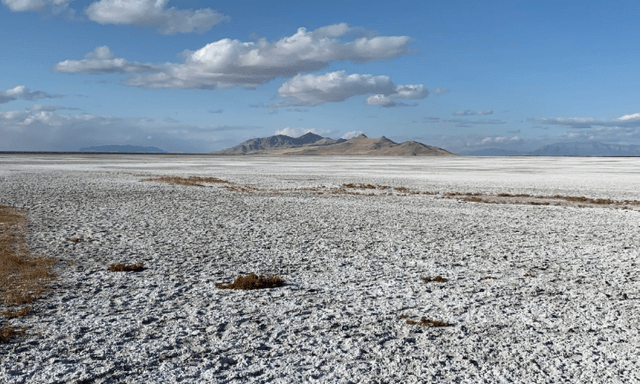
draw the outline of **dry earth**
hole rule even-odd
[[[56,289],[34,304],[29,316],[7,320],[16,327],[27,327],[27,338],[0,345],[0,381],[10,383],[135,383],[143,382],[234,383],[256,382],[381,383],[457,382],[464,383],[639,382],[640,326],[639,213],[634,201],[640,200],[639,159],[518,158],[514,159],[430,158],[366,159],[334,158],[225,158],[189,156],[70,156],[0,155],[0,204],[28,210],[31,251],[58,259]],[[248,273],[283,276],[283,287],[247,291],[216,288]],[[141,272],[110,272],[109,265],[144,263]],[[553,196],[585,197],[592,202],[583,207]],[[541,195],[565,205],[531,205]],[[466,201],[468,197],[500,200],[500,204]],[[166,180],[188,180],[192,181],[172,184]]]

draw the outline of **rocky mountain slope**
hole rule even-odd
[[[222,150],[214,153],[215,154],[233,155],[240,154],[252,154],[268,152],[281,149],[315,145],[315,146],[324,145],[329,145],[346,141],[343,139],[335,140],[330,138],[326,138],[310,132],[302,136],[296,138],[285,135],[276,135],[264,138],[256,138],[248,140],[234,147]]]
[[[216,152],[213,154],[246,154],[267,153],[271,155],[305,155],[328,156],[452,156],[453,154],[441,148],[426,145],[413,141],[409,141],[401,143],[396,143],[383,136],[377,139],[369,138],[363,134],[348,140],[340,139],[323,138],[312,133],[308,133],[298,138],[293,138],[283,135],[274,136],[249,140],[235,147]]]

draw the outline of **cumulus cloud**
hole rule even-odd
[[[482,115],[492,115],[494,111],[490,110],[483,110],[477,111],[466,110],[462,111],[457,111],[452,114],[452,115],[457,116],[463,116]]]
[[[98,46],[91,52],[86,54],[82,60],[67,60],[60,62],[53,67],[53,72],[76,74],[80,73],[87,74],[96,74],[117,73],[124,74],[128,73],[151,72],[158,72],[160,68],[152,64],[145,64],[126,60],[122,58],[117,58],[107,46]]]
[[[338,71],[319,75],[298,75],[283,84],[278,91],[278,96],[289,99],[272,105],[275,106],[290,106],[294,105],[305,106],[315,106],[329,102],[340,102],[354,96],[372,94],[365,102],[366,104],[387,107],[407,105],[394,100],[401,99],[421,99],[428,96],[428,90],[422,85],[398,85],[392,82],[388,76],[375,76],[368,74],[348,74],[344,71]]]
[[[276,135],[284,135],[292,137],[298,137],[310,132],[322,136],[331,133],[332,131],[324,129],[310,128],[297,128],[287,127],[282,129],[274,131]]]
[[[628,114],[618,118],[608,119],[600,119],[589,117],[552,118],[536,119],[527,119],[530,123],[547,125],[564,126],[572,128],[582,128],[605,127],[640,127],[640,113],[635,113],[633,114]]]
[[[362,134],[364,134],[364,132],[359,130],[354,130],[352,131],[347,132],[340,138],[347,140],[358,136]]]
[[[39,12],[45,14],[57,14],[68,8],[69,3],[74,0],[2,0],[2,3],[8,7],[12,12]]]
[[[294,35],[272,42],[262,38],[252,42],[243,42],[238,40],[224,39],[211,43],[196,51],[187,51],[183,52],[184,62],[163,64],[160,73],[134,76],[125,80],[126,85],[144,88],[196,89],[214,89],[238,86],[253,88],[279,77],[292,77],[302,72],[320,70],[337,61],[348,61],[360,63],[391,59],[410,52],[409,45],[411,38],[407,36],[370,36],[358,29],[349,27],[346,23],[322,27],[312,32],[300,27]],[[100,65],[96,65],[91,73],[112,73],[114,65],[107,62],[102,70]],[[156,66],[146,65],[133,72],[155,71]],[[361,37],[351,38],[353,30]],[[69,61],[58,64],[67,63],[74,64],[78,61]],[[126,63],[141,64],[120,59]],[[80,70],[72,73],[86,73]]]
[[[441,95],[446,94],[450,92],[450,90],[446,88],[437,88],[433,90],[432,93],[436,95]]]
[[[488,124],[493,125],[506,124],[506,122],[502,120],[496,119],[484,119],[474,120],[452,119],[446,119],[441,121],[447,123],[452,123],[456,124],[456,127],[470,127],[473,125],[484,125]]]
[[[28,108],[29,111],[44,111],[51,112],[59,110],[81,110],[78,108],[61,106],[59,105],[43,105],[35,104]]]
[[[51,108],[35,107],[26,110],[0,111],[0,150],[25,151],[41,150],[46,151],[75,151],[86,146],[112,144],[123,144],[153,146],[172,152],[207,152],[219,148],[219,143],[225,140],[235,142],[237,139],[225,138],[224,131],[237,131],[245,129],[254,129],[258,127],[226,126],[203,126],[187,125],[170,118],[122,118],[84,114],[61,114]],[[74,109],[72,108],[54,108],[57,109]]]
[[[59,98],[63,95],[50,94],[42,91],[31,91],[23,85],[21,85],[14,88],[4,91],[0,91],[0,104],[8,103],[8,102],[20,99],[25,100],[47,99],[54,98]]]
[[[491,137],[486,137],[481,140],[480,144],[497,143],[505,143],[509,142],[520,141],[520,138],[517,136],[489,136]]]
[[[91,20],[101,24],[127,24],[145,26],[157,26],[159,33],[169,35],[179,33],[187,33],[194,32],[203,33],[228,17],[208,8],[196,10],[184,10],[173,7],[167,8],[168,0],[101,0],[93,3],[84,11]]]

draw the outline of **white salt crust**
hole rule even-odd
[[[427,382],[486,383],[541,383],[566,382],[631,383],[640,381],[640,284],[639,280],[640,214],[630,210],[471,203],[428,195],[394,196],[313,195],[309,190],[279,194],[230,192],[217,183],[195,188],[144,181],[140,173],[209,176],[264,188],[336,186],[346,183],[404,186],[418,191],[552,194],[640,200],[639,161],[580,159],[387,159],[231,158],[181,156],[0,156],[0,204],[28,209],[31,250],[59,259],[56,269],[61,277],[52,293],[35,303],[29,317],[9,320],[13,326],[27,326],[29,338],[0,346],[0,383],[416,383]],[[282,275],[287,281],[285,287],[255,291],[218,290],[216,284],[250,272]],[[107,272],[108,264],[143,262],[147,269],[139,273]],[[418,322],[422,317],[449,322],[451,326],[439,328],[407,324],[400,314]],[[424,282],[420,277],[440,275],[448,279],[446,283]],[[79,237],[87,241],[74,243],[68,240]]]

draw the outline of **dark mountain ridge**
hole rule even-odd
[[[92,152],[115,153],[165,153],[167,152],[156,147],[147,147],[127,145],[103,145],[101,146],[93,146],[80,148],[79,152]]]
[[[213,154],[246,154],[268,152],[281,149],[292,148],[315,145],[329,145],[345,141],[344,139],[335,140],[330,138],[326,138],[310,132],[296,138],[285,135],[276,135],[263,138],[254,138],[246,141],[234,147],[215,152]]]

